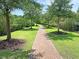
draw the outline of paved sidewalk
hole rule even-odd
[[[48,39],[46,35],[45,30],[42,25],[41,27],[40,25],[40,29],[39,29],[34,43],[32,48],[33,52],[31,54],[30,59],[62,59],[62,58],[56,49],[53,43],[49,40]]]

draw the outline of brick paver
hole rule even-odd
[[[40,29],[39,29],[34,43],[32,48],[33,52],[31,54],[30,59],[62,59],[61,55],[59,54],[54,45],[50,40],[49,41],[47,36],[46,35],[45,30],[42,25],[41,27],[40,25]]]

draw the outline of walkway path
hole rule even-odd
[[[49,40],[48,39],[46,35],[45,30],[43,27],[44,26],[41,26],[38,32],[34,43],[32,48],[33,50],[32,55],[31,53],[30,59],[62,59],[62,58],[59,54],[55,47],[54,48],[54,44]]]

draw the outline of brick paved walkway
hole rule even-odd
[[[32,48],[33,52],[31,54],[30,59],[62,59],[62,58],[56,49],[53,43],[49,40],[48,39],[46,35],[45,30],[42,25],[41,27],[40,25],[40,29],[39,29],[34,43]]]

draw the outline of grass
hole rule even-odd
[[[26,53],[29,52],[31,50],[32,46],[33,43],[38,29],[38,27],[34,26],[32,30],[27,29],[29,30],[25,29],[19,30],[11,33],[12,37],[12,38],[21,39],[25,40],[26,43],[25,44],[21,50],[19,52],[19,50],[15,52],[9,51],[11,50],[6,50],[0,51],[0,57],[2,57],[2,56],[6,57],[7,55],[7,58],[13,55],[17,56],[16,55],[19,56],[21,56],[21,59],[22,59],[23,55],[24,55],[28,54]],[[0,40],[6,39],[6,36],[0,36]],[[18,59],[17,57],[15,58]],[[25,52],[26,50],[27,52]],[[24,54],[24,53],[25,53],[26,54]],[[0,59],[1,59],[2,58],[0,58]],[[11,59],[12,59],[12,58],[11,57]],[[25,57],[25,59],[26,59],[26,58]]]
[[[62,55],[63,59],[79,59],[79,34],[74,32],[66,32],[69,34],[61,35],[57,35],[52,32],[54,32],[58,29],[55,28],[51,28],[53,29],[46,29],[48,36],[53,43],[55,44],[55,46],[61,55]],[[61,31],[63,31],[62,29]]]

